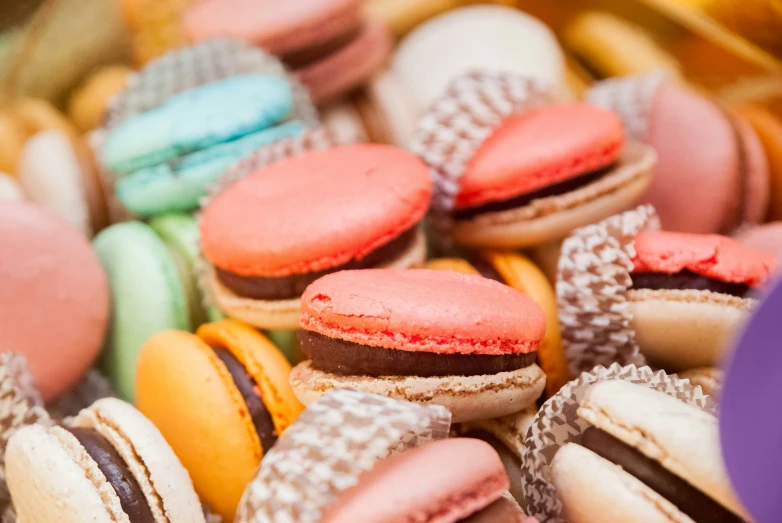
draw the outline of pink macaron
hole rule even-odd
[[[307,405],[331,388],[350,388],[417,402],[438,404],[448,407],[457,421],[495,417],[520,411],[535,401],[542,391],[545,379],[534,359],[545,330],[545,317],[539,306],[528,296],[512,288],[485,278],[448,271],[420,270],[374,269],[359,271],[344,271],[325,276],[309,286],[302,297],[300,344],[302,351],[311,358],[294,369],[291,380],[298,398]]]
[[[742,118],[723,109],[713,100],[679,85],[644,76],[608,80],[597,85],[587,96],[591,102],[613,109],[622,119],[630,137],[652,145],[657,151],[658,158],[653,180],[642,200],[655,206],[665,230],[705,234],[719,233],[728,234],[743,223],[757,223],[765,217],[769,202],[769,173],[764,149],[755,132]]]
[[[74,387],[98,355],[106,331],[110,308],[109,290],[103,269],[88,240],[81,232],[43,209],[25,203],[5,202],[0,209],[0,286],[0,352],[13,351],[24,355],[28,360],[37,385],[45,401],[50,401]]]
[[[406,521],[425,523],[453,523],[459,521],[490,521],[508,523],[524,522],[525,516],[517,504],[504,496],[510,483],[507,474],[498,455],[489,444],[477,439],[457,438],[435,442],[394,455],[379,462],[370,470],[360,476],[356,485],[345,491],[325,513],[322,523],[388,523]]]

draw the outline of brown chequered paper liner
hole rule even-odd
[[[98,159],[103,145],[109,133],[126,120],[161,105],[172,96],[202,85],[245,74],[268,74],[282,77],[292,85],[294,96],[294,109],[288,120],[300,120],[315,126],[318,115],[306,89],[285,68],[278,59],[257,48],[237,40],[228,38],[215,38],[170,52],[146,65],[141,71],[130,78],[127,87],[109,102],[102,128],[91,133],[89,141]],[[114,189],[115,175],[99,162],[113,222],[133,218],[116,198]]]
[[[0,358],[0,510],[3,514],[3,521],[14,521],[13,510],[9,510],[11,501],[6,483],[5,472],[5,452],[9,440],[19,429],[25,426],[35,424],[51,425],[52,421],[44,407],[40,394],[33,384],[33,378],[24,357],[13,353],[1,353]]]
[[[704,395],[700,387],[694,387],[687,381],[661,371],[654,372],[649,367],[623,366],[615,363],[609,367],[598,366],[565,385],[559,392],[545,403],[536,416],[526,437],[522,460],[522,473],[526,510],[528,514],[536,517],[542,522],[565,523],[560,502],[554,486],[550,481],[549,467],[558,449],[569,442],[579,442],[582,433],[590,425],[577,416],[577,409],[587,389],[595,382],[611,380],[621,380],[643,385],[661,392],[716,415],[716,405],[711,397]]]
[[[327,393],[307,408],[264,458],[255,478],[246,489],[238,508],[236,523],[313,523],[320,520],[324,509],[337,499],[340,493],[356,484],[358,476],[384,457],[449,436],[451,415],[448,410],[439,406],[426,406],[350,390],[335,390]]]
[[[563,241],[559,262],[556,290],[562,339],[571,377],[587,371],[598,365],[609,365],[613,363],[644,365],[645,361],[639,350],[631,323],[632,317],[627,295],[631,282],[632,259],[635,255],[634,240],[637,233],[647,229],[658,230],[661,224],[652,205],[643,205],[635,209],[608,218],[598,223],[576,229]]]
[[[550,103],[549,95],[541,84],[524,77],[508,73],[494,73],[476,71],[454,79],[441,97],[436,100],[421,118],[410,145],[410,150],[424,161],[430,168],[434,188],[430,212],[433,225],[446,239],[452,225],[451,215],[460,187],[460,180],[468,163],[483,142],[504,119],[512,114],[534,109]]]

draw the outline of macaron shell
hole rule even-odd
[[[103,366],[117,390],[124,399],[132,399],[134,395],[134,379],[138,354],[147,339],[154,334],[169,329],[188,329],[190,323],[185,293],[175,264],[163,241],[147,225],[137,222],[127,222],[113,225],[101,232],[94,241],[94,247],[109,277],[113,303],[112,327],[105,343]]]
[[[88,408],[81,411],[74,421],[75,426],[93,429],[107,439],[118,452],[133,474],[150,502],[150,507],[156,517],[175,523],[204,522],[204,517],[200,502],[193,488],[190,477],[158,429],[140,412],[129,404],[114,398],[105,398],[99,400]]]
[[[546,328],[544,336],[538,351],[538,362],[547,377],[546,386],[546,396],[551,397],[570,380],[567,361],[563,350],[559,325],[557,300],[554,290],[543,272],[527,258],[520,254],[490,251],[482,254],[494,267],[508,285],[529,295],[541,308],[545,314]]]
[[[578,409],[579,417],[631,446],[711,497],[726,508],[745,519],[749,520],[731,487],[721,456],[717,417],[656,390],[625,381],[611,380],[597,383],[587,390]]]
[[[526,353],[537,349],[545,330],[545,318],[542,310],[534,301],[517,290],[482,277],[446,271],[379,269],[343,271],[324,276],[309,286],[302,297],[301,327],[330,337],[367,345],[401,350],[433,352],[447,354],[493,354]]]
[[[31,425],[23,428],[12,437],[8,445],[5,456],[6,478],[18,520],[30,523],[46,523],[54,521],[72,521],[102,523],[116,523],[116,518],[109,511],[96,486],[88,477],[82,465],[76,461],[75,457],[49,429],[39,425]]]
[[[431,197],[431,182],[426,166],[410,153],[385,145],[363,144],[308,153],[273,164],[237,182],[212,201],[204,211],[201,222],[202,247],[207,258],[219,268],[242,275],[267,276],[282,276],[331,268],[363,256],[409,229],[423,217]]]
[[[21,155],[18,178],[30,200],[48,209],[78,229],[87,237],[91,237],[93,233],[84,182],[84,173],[68,137],[60,132],[49,131],[37,134],[27,141]]]
[[[149,339],[140,353],[136,380],[138,409],[158,427],[189,473],[199,496],[227,521],[231,521],[244,489],[252,479],[263,455],[260,441],[247,411],[246,405],[227,370],[207,344],[195,335],[179,331],[165,331]]]
[[[370,79],[366,87],[368,96],[376,110],[380,113],[390,138],[390,143],[403,147],[408,145],[415,131],[422,108],[417,107],[415,101],[407,91],[407,86],[401,81],[393,70],[387,69],[379,72]]]
[[[279,350],[264,336],[247,325],[235,320],[225,320],[220,322],[205,324],[196,333],[209,346],[226,348],[241,362],[260,389],[263,402],[272,417],[278,435],[283,433],[295,420],[304,408],[297,399],[289,383],[291,365]]]
[[[634,246],[636,254],[633,260],[633,272],[657,272],[671,274],[687,270],[708,277],[727,282],[741,283],[753,286],[762,285],[767,279],[776,262],[774,258],[762,252],[751,249],[728,237],[716,235],[697,235],[659,231],[641,232],[635,239]]]
[[[573,442],[560,447],[551,464],[551,476],[569,522],[575,523],[622,523],[630,520],[654,523],[695,523],[671,503],[633,476],[589,450]]]
[[[653,181],[644,199],[656,207],[664,230],[704,234],[720,232],[725,225],[730,211],[734,207],[739,183],[739,154],[735,132],[725,113],[714,103],[701,95],[667,83],[658,90],[649,114],[648,126],[649,130],[648,143],[657,150],[658,160]]]
[[[106,108],[110,99],[124,89],[133,70],[123,65],[115,65],[103,68],[89,76],[74,92],[70,98],[67,112],[70,119],[80,131],[85,132],[95,129],[100,126]]]
[[[435,442],[400,453],[379,462],[371,470],[358,477],[358,484],[342,494],[336,503],[327,510],[322,521],[326,523],[350,522],[387,523],[412,520],[429,522],[444,521],[457,521],[489,505],[500,498],[509,485],[508,477],[497,453],[486,442],[468,438],[456,438]]]
[[[782,222],[775,222],[753,227],[740,231],[735,237],[740,243],[747,247],[776,257],[778,268],[782,261]]]
[[[0,272],[3,282],[0,286],[0,308],[3,312],[0,318],[0,352],[15,351],[26,357],[45,401],[51,401],[75,385],[97,356],[106,331],[109,315],[109,291],[106,276],[87,239],[78,231],[46,211],[32,205],[20,202],[3,202],[0,206],[0,236],[3,246],[0,250]]]
[[[714,367],[703,367],[689,370],[678,374],[678,377],[682,379],[688,379],[693,386],[700,386],[704,394],[712,396],[718,396],[721,392],[724,379],[724,370]]]
[[[15,178],[7,174],[0,172],[0,201],[24,201],[26,198],[21,186],[17,182]]]
[[[511,198],[555,184],[609,165],[618,158],[624,143],[622,124],[618,117],[609,111],[584,103],[548,107],[511,116],[504,120],[481,145],[465,168],[456,202],[456,208],[463,208]]]
[[[48,102],[42,99],[34,98],[23,98],[15,103],[13,107],[13,111],[18,121],[20,121],[25,128],[28,135],[32,136],[43,131],[58,131],[70,137],[77,136],[77,131],[71,123],[61,112]]]
[[[753,127],[764,148],[770,173],[771,187],[768,220],[782,220],[782,122],[772,113],[761,106],[746,104],[735,109]]]
[[[16,173],[20,155],[27,137],[27,133],[21,123],[16,120],[13,115],[5,112],[0,112],[0,170],[9,173]]]
[[[735,128],[740,137],[745,167],[745,172],[743,181],[744,187],[744,215],[741,220],[747,223],[761,223],[765,218],[768,212],[770,196],[770,186],[769,165],[763,145],[751,125],[740,115],[732,113]]]

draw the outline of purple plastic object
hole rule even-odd
[[[761,304],[751,317],[739,338],[728,366],[720,403],[720,434],[723,453],[729,475],[737,494],[746,508],[758,522],[782,521],[782,398],[782,279],[780,279],[764,297]]]

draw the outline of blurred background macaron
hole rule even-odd
[[[255,1],[245,0],[206,0],[195,4],[186,12],[183,22],[185,33],[192,42],[219,36],[228,36],[238,38],[257,46],[279,57],[307,88],[316,102],[331,100],[345,94],[364,83],[380,66],[391,50],[392,38],[387,28],[381,21],[365,19],[363,15],[364,0],[323,0],[315,4],[306,0],[287,1],[283,4],[274,0]]]
[[[0,172],[0,201],[22,201],[26,199],[25,195],[22,188],[15,178],[5,173]]]
[[[45,210],[28,203],[5,201],[0,204],[0,266],[0,307],[3,312],[0,316],[0,352],[14,351],[26,357],[44,401],[49,402],[73,388],[87,371],[97,356],[107,328],[110,311],[109,291],[106,276],[86,237],[77,229]]]
[[[545,316],[541,308],[525,294],[486,278],[449,271],[418,269],[369,269],[337,272],[321,278],[308,287],[302,298],[300,349],[311,359],[295,366],[290,380],[298,398],[309,405],[330,389],[346,388],[424,404],[442,405],[450,410],[455,422],[496,417],[519,411],[534,403],[543,391],[546,377],[534,361],[545,332]]]
[[[7,481],[17,518],[32,523],[83,521],[107,522],[114,521],[189,523],[204,523],[204,513],[187,472],[157,428],[134,407],[120,400],[107,398],[99,400],[79,413],[69,425],[49,427],[32,425],[19,429],[10,439],[4,458]]]
[[[419,117],[437,97],[443,93],[454,78],[475,70],[498,71],[514,73],[540,81],[561,99],[572,99],[565,86],[565,58],[554,33],[542,22],[518,10],[496,5],[480,5],[459,8],[436,17],[422,24],[402,39],[392,55],[387,68],[368,87],[370,98],[384,118],[390,122],[394,143],[405,146],[411,138]]]
[[[48,209],[78,229],[90,238],[108,224],[108,211],[104,195],[104,190],[100,176],[89,151],[80,138],[67,135],[60,131],[43,131],[27,140],[21,155],[18,173],[19,182],[30,200]]]
[[[782,222],[777,221],[752,227],[746,228],[737,232],[734,238],[747,247],[775,257],[779,263],[782,258]],[[778,264],[777,271],[782,268]]]
[[[156,333],[169,329],[194,330],[206,314],[200,310],[201,299],[194,282],[195,277],[193,265],[188,262],[188,251],[192,252],[195,223],[181,224],[193,218],[169,217],[152,222],[152,226],[139,222],[128,222],[115,224],[103,230],[94,240],[94,247],[108,276],[112,299],[111,328],[104,344],[102,366],[121,397],[131,401],[134,397],[134,383],[138,354],[146,340]]]
[[[291,368],[284,356],[262,335],[250,327],[234,320],[224,321],[202,325],[195,335],[181,331],[166,331],[151,337],[144,346],[139,358],[137,379],[137,407],[158,427],[190,473],[197,492],[210,507],[227,521],[231,521],[243,492],[254,476],[264,455],[304,409],[296,398],[288,381]]]
[[[70,96],[67,108],[68,117],[78,130],[84,133],[98,128],[102,122],[109,103],[112,98],[126,87],[129,78],[133,71],[129,67],[122,65],[114,65],[101,68],[85,78]]]
[[[201,218],[201,240],[204,256],[212,266],[207,285],[209,293],[223,313],[264,329],[295,329],[299,327],[300,295],[308,285],[322,275],[339,270],[387,266],[403,268],[422,265],[426,256],[425,238],[419,224],[429,206],[431,183],[425,164],[408,152],[385,145],[361,144],[305,153],[266,166],[231,185],[207,204]]]

